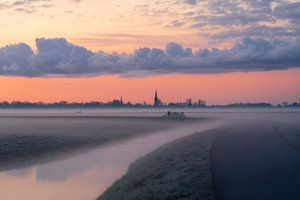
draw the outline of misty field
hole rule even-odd
[[[17,115],[0,117],[0,192],[6,199],[13,200],[23,195],[32,200],[40,200],[39,195],[44,195],[43,199],[48,200],[60,198],[76,200],[95,199],[107,200],[138,199],[167,199],[219,199],[223,200],[240,199],[245,193],[253,199],[271,199],[285,195],[286,199],[297,199],[300,195],[296,187],[300,178],[299,133],[299,112],[275,110],[239,110],[225,111],[185,110],[185,114],[190,118],[183,120],[162,119],[161,110],[151,113],[138,110],[138,113],[124,113],[113,116],[97,116],[90,114],[86,116],[37,114],[25,116]],[[24,189],[15,194],[15,189],[20,187]],[[31,180],[31,184],[22,185]],[[12,185],[6,184],[13,181]]]
[[[2,117],[0,121],[0,170],[5,170],[9,169],[29,166],[36,163],[43,163],[52,160],[65,158],[70,154],[93,148],[105,143],[112,142],[117,140],[154,132],[158,130],[162,130],[180,125],[186,123],[190,123],[194,120],[184,121],[168,121],[153,117]]]

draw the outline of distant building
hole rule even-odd
[[[206,105],[206,101],[199,99],[198,102],[198,106],[201,107],[205,107]]]
[[[156,89],[154,98],[154,102],[153,106],[160,106],[161,105],[161,101],[158,97],[158,94]]]
[[[192,106],[192,99],[190,98],[189,97],[186,101],[186,105],[191,106]]]

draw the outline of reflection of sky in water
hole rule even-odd
[[[9,200],[16,199],[44,200],[62,199],[66,200],[71,199],[79,200],[84,199],[94,199],[117,179],[125,173],[130,163],[163,144],[174,139],[197,132],[218,126],[221,123],[213,122],[206,122],[170,130],[163,131],[133,139],[105,146],[92,151],[68,158],[64,160],[51,162],[51,163],[34,166],[30,168],[18,170],[12,170],[0,173],[0,189],[1,199]]]

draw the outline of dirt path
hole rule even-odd
[[[249,121],[246,123],[241,123],[229,127],[227,131],[221,134],[215,143],[212,152],[212,159],[213,171],[215,182],[216,195],[218,200],[263,200],[270,199],[275,200],[300,199],[300,153],[288,143],[283,140],[278,133],[275,127],[280,125],[262,121]],[[280,128],[281,131],[285,131],[290,130],[285,128]]]

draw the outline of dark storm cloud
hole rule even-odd
[[[285,69],[293,67],[300,67],[300,47],[299,43],[292,43],[281,41],[270,41],[259,39],[254,39],[246,38],[229,49],[221,49],[215,48],[211,50],[207,49],[200,49],[194,52],[189,48],[185,48],[179,44],[175,43],[170,43],[166,45],[165,49],[149,48],[146,47],[137,49],[131,54],[112,53],[100,52],[92,52],[87,49],[70,43],[66,40],[62,38],[48,39],[41,38],[36,40],[37,50],[36,54],[27,44],[22,43],[13,45],[10,45],[0,48],[0,75],[27,76],[76,76],[106,74],[118,74],[124,76],[137,76],[154,74],[173,73],[215,73],[241,71],[255,71],[281,69]]]

